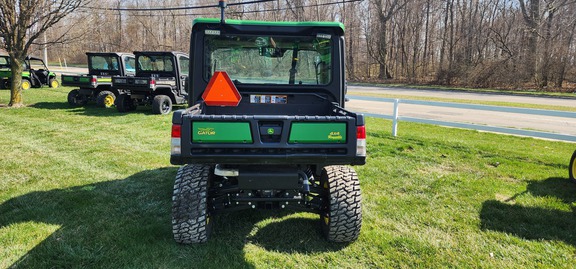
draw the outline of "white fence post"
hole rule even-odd
[[[398,115],[399,101],[399,99],[395,99],[394,102],[393,122],[392,132],[392,136],[395,137],[397,136]]]

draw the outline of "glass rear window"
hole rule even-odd
[[[114,56],[98,56],[92,55],[94,56],[90,56],[90,68],[94,70],[107,71],[118,71],[119,67],[118,58]]]
[[[138,66],[142,71],[168,72],[174,72],[174,64],[172,60],[172,56],[166,55],[142,55],[137,58]]]
[[[207,82],[215,71],[226,71],[233,81],[237,83],[264,84],[324,85],[331,82],[332,52],[332,41],[328,38],[324,39],[313,36],[272,36],[238,35],[206,35],[204,41],[204,77]]]

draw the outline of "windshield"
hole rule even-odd
[[[30,68],[35,70],[46,69],[46,67],[43,61],[36,59],[32,59],[29,61],[30,65],[29,69]]]
[[[136,66],[135,62],[135,58],[131,56],[124,56],[124,61],[126,73],[127,72],[135,73],[135,66]]]
[[[117,71],[119,70],[118,57],[114,56],[102,56],[98,55],[100,56],[90,56],[90,67],[92,70],[107,71]]]
[[[145,71],[171,72],[175,71],[174,70],[174,65],[172,60],[172,56],[166,55],[140,55],[137,59],[140,70]]]
[[[205,54],[204,77],[207,82],[215,71],[226,71],[235,83],[271,84],[325,85],[331,82],[331,40],[310,36],[299,37],[289,36],[261,36],[239,35],[222,35],[214,36],[206,35],[204,40]]]
[[[0,56],[0,69],[9,68],[10,68],[10,63],[9,59],[11,58],[4,56]]]

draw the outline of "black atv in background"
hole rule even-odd
[[[182,52],[167,52],[134,52],[136,59],[136,73],[134,77],[124,76],[114,76],[112,80],[113,87],[117,89],[120,94],[116,101],[116,107],[119,112],[128,112],[136,109],[137,105],[152,105],[153,114],[167,114],[171,112],[173,104],[186,104],[187,100],[186,81],[188,77],[189,58],[187,54]]]
[[[118,91],[112,87],[112,76],[134,76],[135,72],[135,59],[134,55],[130,53],[103,52],[87,52],[89,73],[86,75],[61,75],[63,85],[80,87],[69,92],[67,102],[72,106],[80,106],[84,105],[90,101],[95,101],[99,107],[103,107],[107,108],[112,106],[118,95]]]

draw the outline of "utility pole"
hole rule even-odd
[[[43,47],[44,52],[44,56],[43,58],[46,65],[48,68],[48,61],[47,44],[47,37],[46,30],[43,34],[43,38],[44,42]]]

